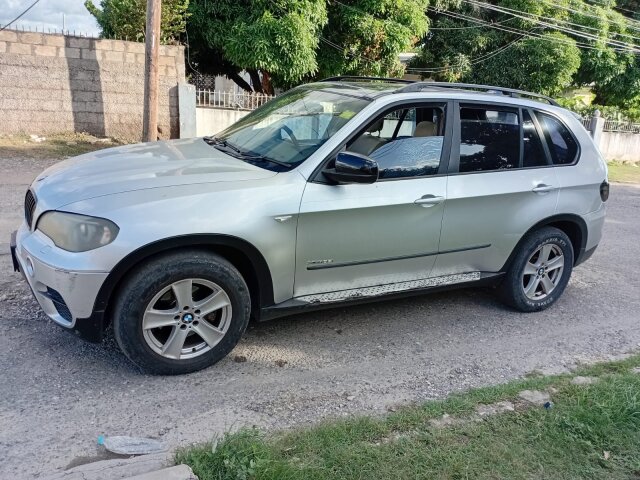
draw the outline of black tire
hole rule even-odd
[[[570,240],[565,233],[555,227],[544,227],[528,234],[520,245],[505,277],[498,289],[499,295],[504,303],[522,312],[532,312],[544,310],[557,301],[565,289],[571,276],[574,259],[574,251]],[[525,268],[532,256],[542,247],[548,244],[554,245],[561,251],[564,257],[563,268],[555,286],[549,294],[539,299],[531,299],[525,292],[525,281],[532,278],[531,276],[523,277]]]
[[[155,257],[138,267],[128,276],[119,290],[113,313],[113,326],[114,336],[120,348],[131,361],[145,372],[153,374],[170,375],[190,373],[211,366],[226,356],[236,345],[245,331],[249,321],[251,301],[248,288],[242,276],[234,266],[224,258],[206,251],[196,250],[188,250]],[[175,282],[190,278],[198,278],[213,282],[221,287],[229,297],[232,313],[228,329],[220,341],[208,351],[194,358],[176,360],[162,356],[151,348],[144,337],[142,323],[145,310],[156,294]]]

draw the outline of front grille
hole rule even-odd
[[[25,202],[24,206],[25,212],[25,219],[27,223],[30,228],[32,227],[33,218],[33,214],[36,206],[36,199],[34,195],[31,190],[28,190],[25,197]]]
[[[72,315],[60,293],[51,287],[47,287],[47,295],[52,301],[58,313],[62,318],[68,322],[72,322]]]

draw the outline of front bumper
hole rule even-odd
[[[47,316],[62,327],[78,330],[90,340],[99,340],[102,332],[92,332],[97,328],[102,328],[102,312],[94,312],[94,304],[100,288],[108,276],[108,272],[79,271],[66,268],[60,260],[67,256],[73,256],[73,253],[61,251],[44,235],[38,231],[31,232],[24,223],[11,237],[11,251],[14,268],[20,271],[27,282],[40,306]]]

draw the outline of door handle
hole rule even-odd
[[[441,203],[446,199],[442,196],[436,196],[429,194],[424,196],[414,201],[414,204],[427,208],[434,206]]]
[[[539,193],[547,193],[556,189],[553,186],[544,184],[537,184],[532,190],[532,192]]]

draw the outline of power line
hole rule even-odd
[[[592,34],[585,32],[543,21],[534,17],[530,16],[524,12],[517,10],[504,8],[473,0],[462,0],[463,2],[482,8],[517,17],[518,18],[536,23],[543,26],[561,31],[585,39],[595,41],[601,41],[611,46],[628,49],[635,53],[640,53],[640,49],[635,48],[635,46],[631,44],[610,39],[604,39]]]
[[[491,22],[494,24],[503,24],[514,19],[519,18],[530,21],[535,17],[543,25],[545,24],[538,19],[543,19],[549,21],[586,29],[599,32],[600,29],[570,22],[565,20],[552,18],[526,12],[519,10],[506,7],[496,6],[483,2],[475,1],[477,2],[468,2],[480,7],[490,9],[513,16],[514,18],[509,19],[498,22]],[[381,22],[390,22],[404,27],[403,25],[390,19],[379,19],[372,14],[361,10],[355,7],[343,3],[339,0],[329,0],[353,11],[369,16]],[[566,27],[558,26],[557,29],[586,39],[602,41],[603,39],[595,35]],[[612,45],[617,44],[616,46],[636,51],[633,45],[612,39],[606,42]],[[469,26],[465,27],[445,27],[441,28],[435,27],[429,29],[431,30],[450,30],[477,28],[482,28],[479,26]],[[640,37],[624,33],[612,32],[612,35],[629,38],[640,41]],[[601,19],[598,16],[566,8],[571,11],[594,18]],[[625,18],[626,23],[633,24],[634,19]],[[546,27],[553,28],[557,26],[546,24]],[[517,14],[525,15],[528,18],[523,18]],[[551,4],[561,8],[565,8],[555,4]],[[510,13],[515,11],[516,14]],[[632,30],[634,29],[629,25]]]
[[[476,65],[496,56],[502,53],[506,50],[511,47],[524,38],[524,35],[521,35],[520,37],[492,51],[471,59],[469,62],[469,65]],[[416,73],[440,73],[452,69],[452,66],[441,66],[443,67],[423,68],[424,69],[419,68],[407,67],[406,70]]]
[[[601,32],[598,28],[571,22],[563,19],[559,19],[548,17],[519,10],[502,6],[492,5],[476,0],[469,0],[468,3],[485,8],[514,16],[516,18],[523,18],[510,12],[514,12],[517,14],[521,14],[528,17],[534,17],[537,19],[543,19],[550,22],[555,22],[579,28],[582,28],[598,32]],[[612,32],[613,35],[627,37],[636,40],[640,40],[640,37],[624,33]],[[594,35],[584,32],[580,32],[589,35]],[[617,40],[613,40],[611,41],[618,42]]]
[[[429,31],[437,30],[441,31],[446,30],[464,30],[478,28],[485,28],[484,26],[478,25],[471,25],[473,26],[455,27],[433,27],[429,26]],[[496,22],[490,22],[497,25],[504,24],[511,21],[515,20],[515,18],[510,18],[508,19]]]
[[[603,7],[607,7],[621,12],[625,12],[633,14],[638,14],[638,12],[632,10],[617,6],[611,6],[604,3],[599,2],[596,0],[589,0],[592,2],[597,6]]]
[[[323,36],[319,36],[320,40],[328,45],[341,52],[347,59],[350,55],[353,58],[358,58],[365,61],[366,63],[371,64],[375,62],[375,60],[369,58],[355,53],[349,52],[350,53],[345,53],[348,49],[327,39]]]
[[[577,10],[548,0],[539,0],[546,4],[554,7],[560,9],[598,20],[603,20],[600,16],[584,11]],[[628,25],[627,26],[632,30],[636,31],[640,31],[640,21],[625,17],[625,20]],[[637,27],[633,27],[634,24]]]
[[[519,36],[521,37],[491,52],[482,55],[470,61],[470,65],[474,65],[479,63],[501,53],[523,38],[523,36]],[[331,1],[353,11],[369,16],[381,22],[389,22],[404,27],[403,25],[390,19],[380,19],[369,13],[352,6],[343,3],[339,0],[329,0]],[[423,73],[437,73],[444,72],[452,68],[444,65],[439,67],[433,67],[421,69],[406,67],[404,70]],[[329,41],[322,36],[321,39],[335,48],[340,48],[340,46]],[[512,18],[495,23],[501,24],[515,19]],[[481,26],[472,26],[470,27],[457,27],[460,28],[481,28]],[[359,57],[367,60],[369,59],[365,57]]]
[[[15,18],[2,27],[0,27],[0,31],[2,31],[9,27],[11,25],[18,20],[23,16],[37,4],[41,0],[35,0],[32,4]]]
[[[531,38],[536,38],[551,42],[577,46],[578,48],[590,50],[599,50],[599,48],[591,45],[574,40],[549,37],[536,32],[531,31],[527,32],[523,30],[512,27],[501,26],[497,26],[491,23],[475,17],[469,16],[456,12],[438,11],[432,7],[427,8],[431,10],[443,15],[449,16],[456,19],[469,21],[475,23],[487,26],[487,27],[503,31],[510,33],[523,34]],[[619,46],[613,49],[619,52],[630,52],[628,48],[621,50]]]
[[[523,38],[523,35],[521,37],[495,50],[482,55],[471,60],[470,65],[474,65],[479,63],[501,53]],[[405,67],[405,71],[410,71],[418,73],[442,73],[451,69],[451,66],[445,65],[438,67],[432,67],[419,69],[415,68]],[[347,49],[329,40],[322,36],[319,36],[320,40],[339,51],[344,53]],[[370,64],[374,62],[375,60],[356,54],[351,53],[350,56],[359,58]],[[348,54],[345,54],[345,58],[347,58]]]
[[[633,43],[619,41],[612,39],[604,39],[594,34],[575,29],[569,27],[575,27],[588,29],[597,32],[601,31],[596,28],[570,22],[564,20],[547,17],[505,7],[496,6],[483,2],[471,0],[462,0],[474,6],[496,11],[514,17],[514,18],[498,22],[493,22],[482,25],[491,28],[496,28],[496,25],[505,23],[510,20],[518,18],[567,33],[588,40],[598,42],[603,42],[609,46],[618,49],[622,49],[630,53],[640,53],[640,49],[637,49]],[[349,9],[371,17],[382,22],[390,22],[398,25],[402,25],[390,19],[378,19],[373,15],[350,5],[345,4],[338,0],[330,0],[335,3]],[[613,32],[613,35],[622,36],[640,41],[640,38],[632,35]],[[460,28],[480,28],[480,26],[471,26],[469,27],[457,27]],[[592,47],[585,44],[584,47]],[[546,22],[540,19],[548,20]]]

